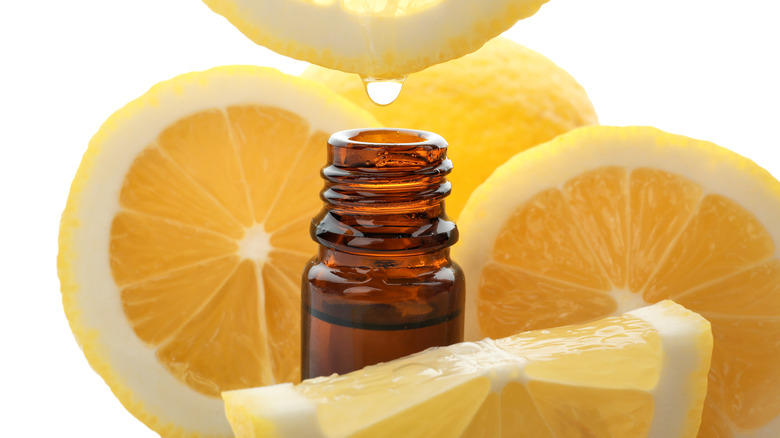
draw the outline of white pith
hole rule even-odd
[[[265,231],[264,224],[256,224],[246,230],[245,234],[239,243],[239,249],[238,253],[241,257],[255,261],[261,264],[265,263],[268,259],[270,253],[273,248],[270,242],[271,235]]]
[[[609,292],[608,293],[615,301],[617,305],[616,310],[609,316],[617,316],[635,309],[647,306],[651,304],[644,300],[641,294],[636,293],[629,290],[616,288]]]
[[[699,333],[705,329],[709,335],[709,326],[703,318],[698,324],[681,324],[677,317],[682,313],[692,313],[668,301],[664,301],[652,306],[639,308],[627,313],[649,322],[660,335],[664,354],[664,365],[657,385],[652,391],[655,402],[653,419],[648,436],[657,438],[680,436],[685,427],[685,421],[691,417],[701,417],[704,397],[691,403],[687,384],[705,379],[708,368],[701,369],[699,360],[692,355],[699,351],[697,344],[701,341]],[[668,307],[672,312],[665,313],[663,307]],[[694,432],[688,429],[688,433]]]

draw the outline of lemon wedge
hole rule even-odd
[[[349,437],[465,438],[482,437],[620,437],[681,438],[697,436],[713,342],[708,321],[672,302],[668,301],[587,324],[518,334],[498,340],[488,339],[441,347],[346,374],[307,380],[298,385],[287,384],[224,392],[227,415],[237,438],[282,437],[334,438]]]

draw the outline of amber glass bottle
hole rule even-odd
[[[446,217],[443,200],[450,192],[450,183],[445,179],[453,165],[446,155],[447,144],[442,137],[429,132],[395,129],[343,130],[332,135],[329,141],[328,164],[322,171],[325,187],[321,194],[325,204],[320,214],[312,220],[311,235],[319,245],[319,254],[308,263],[303,275],[302,300],[302,378],[348,372],[369,365],[390,360],[428,348],[460,342],[463,335],[464,279],[461,269],[449,258],[449,247],[458,240],[456,225]]]

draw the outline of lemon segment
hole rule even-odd
[[[592,324],[523,333],[494,341],[490,339],[430,349],[420,353],[346,374],[307,380],[297,385],[288,384],[224,392],[227,415],[238,438],[267,436],[348,437],[404,437],[605,436],[694,437],[697,431],[706,391],[707,372],[713,346],[708,321],[674,303],[667,301],[616,317],[610,317]]]

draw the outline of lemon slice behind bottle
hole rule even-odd
[[[300,357],[300,274],[316,248],[308,233],[310,219],[321,209],[319,168],[324,164],[327,138],[333,131],[376,124],[372,117],[320,85],[266,68],[236,65],[183,75],[159,84],[111,116],[92,139],[72,185],[60,230],[58,267],[65,311],[72,329],[89,362],[128,410],[164,437],[231,436],[219,392],[225,390],[299,380]]]
[[[459,219],[461,238],[452,255],[464,268],[467,280],[466,338],[500,337],[521,331],[584,323],[670,298],[706,318],[712,323],[714,350],[700,438],[780,437],[780,271],[780,182],[753,162],[717,145],[645,127],[581,127],[519,154],[501,166],[472,194]]]

